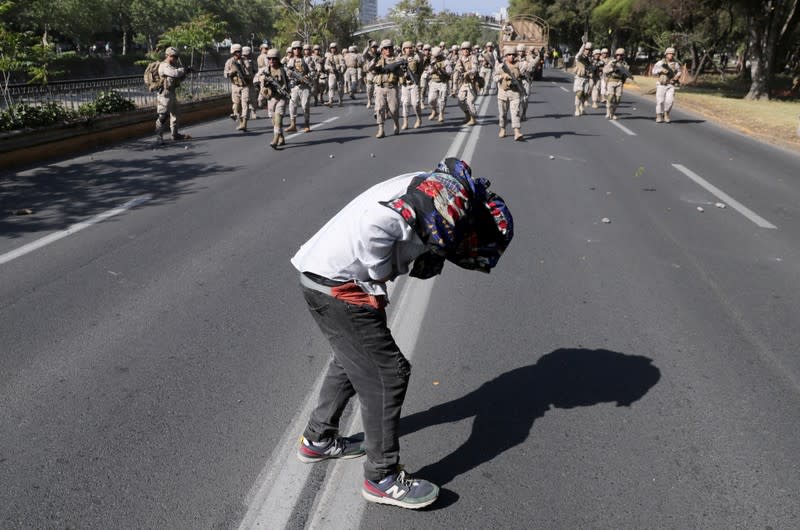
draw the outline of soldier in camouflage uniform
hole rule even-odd
[[[491,85],[493,78],[494,69],[496,64],[496,59],[494,54],[493,45],[491,42],[487,42],[484,51],[480,55],[480,74],[484,81],[484,85],[481,94],[486,96],[490,91]]]
[[[231,81],[232,113],[231,118],[238,122],[237,130],[246,131],[247,126],[249,102],[250,90],[255,72],[253,70],[252,62],[249,63],[251,68],[247,69],[247,64],[242,59],[242,46],[234,43],[231,47],[231,52],[232,56],[226,61],[223,72],[225,77]]]
[[[340,108],[342,105],[344,72],[346,71],[344,56],[338,52],[338,47],[337,43],[333,42],[329,46],[330,52],[326,58],[325,69],[328,75],[328,99],[325,104],[330,107],[333,105],[335,95]]]
[[[369,66],[369,70],[373,75],[373,81],[375,85],[375,108],[378,127],[377,138],[385,137],[384,124],[387,112],[394,122],[394,135],[400,134],[398,111],[398,98],[399,76],[392,70],[386,67],[398,60],[394,56],[394,47],[391,40],[385,39],[380,43],[381,55],[372,61]]]
[[[350,46],[346,54],[344,54],[344,61],[346,69],[344,76],[344,91],[349,94],[350,98],[354,100],[358,84],[358,59],[357,48],[354,46]]]
[[[428,103],[432,111],[429,117],[430,120],[438,120],[439,123],[443,123],[447,97],[449,89],[448,84],[453,72],[452,64],[446,59],[444,50],[439,47],[434,47],[431,51],[431,60],[429,68],[429,80],[428,84],[429,88]]]
[[[324,71],[324,64],[325,60],[321,53],[321,49],[320,45],[313,45],[311,53],[311,62],[314,66],[313,69],[314,75],[311,86],[315,104],[316,106],[320,105],[323,99],[323,95],[326,91],[326,82],[323,80],[327,77]]]
[[[379,57],[378,48],[378,43],[374,41],[370,41],[369,45],[362,55],[364,59],[365,83],[366,85],[367,100],[366,107],[369,108],[373,105],[374,97],[374,75],[369,70],[369,66],[375,59]]]
[[[252,48],[248,46],[242,46],[242,61],[245,66],[246,71],[249,71],[253,73],[253,79],[248,88],[248,99],[246,116],[250,119],[257,119],[256,109],[255,106],[257,98],[255,73],[256,74],[258,70],[257,61],[252,58]]]
[[[521,95],[520,103],[521,121],[527,121],[528,102],[531,89],[531,77],[533,69],[533,65],[532,58],[529,57],[527,47],[523,44],[516,45],[516,64],[520,71],[520,75],[519,80],[523,88],[523,92]]]
[[[270,146],[274,149],[286,144],[283,132],[283,117],[285,113],[287,97],[290,93],[289,80],[285,68],[280,61],[280,55],[278,49],[270,49],[265,55],[269,64],[260,69],[258,75],[260,79],[261,91],[267,101],[273,124],[273,136]]]
[[[575,94],[575,109],[574,114],[577,118],[585,113],[584,108],[586,102],[591,92],[591,82],[594,72],[594,67],[592,53],[592,42],[586,42],[582,47],[575,59],[575,74],[573,86],[573,91]]]
[[[601,98],[601,89],[602,69],[606,63],[601,58],[601,49],[594,49],[592,55],[593,73],[590,84],[591,90],[592,108],[595,109],[599,108],[599,102]]]
[[[419,85],[420,107],[423,111],[426,107],[425,101],[427,101],[428,93],[428,85],[430,77],[431,47],[429,44],[423,44],[420,54],[421,68],[421,74],[419,78]]]
[[[506,46],[503,50],[503,60],[496,65],[495,72],[495,79],[497,86],[497,91],[499,122],[499,137],[503,139],[506,135],[506,125],[509,115],[514,134],[514,140],[519,141],[524,140],[521,131],[521,101],[524,89],[519,81],[522,74],[516,62],[516,49],[512,46]]]
[[[158,67],[158,73],[161,80],[161,86],[157,95],[157,118],[155,127],[157,144],[163,144],[163,135],[166,125],[167,119],[169,119],[172,140],[182,140],[187,137],[179,132],[178,108],[176,90],[187,73],[185,68],[176,66],[178,59],[178,51],[173,47],[167,47],[165,59]]]
[[[260,71],[269,66],[270,62],[267,57],[269,50],[269,45],[261,43],[260,48],[260,53],[256,60],[257,71]],[[258,87],[257,108],[262,108],[266,106],[267,100],[264,96],[260,86]],[[260,79],[257,75],[256,80]]]
[[[461,44],[461,53],[456,62],[454,68],[455,75],[454,76],[457,81],[457,97],[461,108],[465,116],[465,124],[471,126],[476,124],[477,111],[475,105],[476,92],[475,87],[475,81],[479,72],[478,59],[472,54],[470,42],[466,41]]]
[[[420,103],[421,97],[419,83],[422,72],[422,58],[410,41],[403,42],[403,57],[407,62],[407,74],[400,79],[401,87],[401,103],[403,120],[401,129],[405,131],[408,127],[408,106],[412,107],[416,118],[414,126],[415,129],[421,127],[421,113],[422,111]]]
[[[291,47],[293,55],[287,62],[286,67],[287,73],[289,77],[291,89],[291,97],[289,106],[290,120],[290,125],[285,132],[293,132],[297,131],[297,110],[299,106],[303,112],[304,120],[304,132],[310,132],[310,92],[313,81],[314,74],[303,57],[301,51],[302,49],[300,41],[293,41]]]
[[[652,73],[658,77],[656,89],[656,123],[664,122],[671,123],[670,112],[674,103],[675,86],[679,84],[680,77],[682,72],[681,65],[675,58],[675,49],[671,47],[666,49],[665,53],[665,57],[656,63],[653,68]]]
[[[625,51],[622,47],[615,51],[615,57],[605,66],[603,70],[606,81],[607,97],[607,110],[606,119],[617,120],[616,110],[621,100],[623,93],[623,87],[626,80],[630,75],[628,65],[625,61]]]

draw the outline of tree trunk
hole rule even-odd
[[[128,29],[127,31],[127,28],[123,30],[122,43],[122,54],[124,57],[127,53]]]
[[[761,2],[754,3],[750,11],[748,28],[751,66],[751,87],[745,98],[750,100],[769,99],[769,90],[773,79],[777,45],[784,36],[792,32],[797,25],[800,14],[798,10],[798,0],[769,0]]]

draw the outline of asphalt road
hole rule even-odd
[[[291,138],[282,153],[270,150],[271,123],[261,118],[243,135],[227,119],[187,128],[194,141],[153,150],[147,139],[0,177],[0,528],[797,528],[800,524],[800,371],[798,315],[800,304],[800,177],[798,156],[680,113],[680,94],[672,125],[654,124],[652,103],[627,94],[616,126],[595,109],[579,119],[572,116],[571,80],[554,72],[534,86],[523,143],[497,137],[495,99],[490,99],[481,126],[462,130],[459,111],[451,104],[447,122],[379,140],[363,99],[335,109],[315,108],[311,118],[320,128]],[[443,486],[439,502],[420,512],[368,505],[358,496],[360,462],[301,466],[291,454],[330,350],[305,309],[289,259],[298,247],[353,196],[377,181],[405,172],[429,169],[448,152],[460,154],[505,197],[515,217],[516,237],[497,269],[487,276],[447,266],[442,276],[426,282],[402,281],[393,287],[390,322],[414,368],[403,419],[402,457],[408,470]],[[34,210],[28,217],[5,214],[19,207]],[[359,429],[357,413],[347,423]]]

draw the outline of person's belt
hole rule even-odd
[[[300,273],[300,282],[303,286],[330,296],[334,296],[331,288],[343,285],[346,282],[339,282],[308,272]]]
[[[395,88],[397,84],[393,83],[381,83],[379,86],[383,88]]]

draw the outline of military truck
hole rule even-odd
[[[533,80],[541,80],[542,72],[544,61],[542,50],[547,50],[549,41],[549,24],[543,19],[534,15],[518,15],[508,19],[502,23],[499,38],[501,53],[504,46],[510,45],[515,46],[522,44],[537,53],[539,59],[533,70]]]

